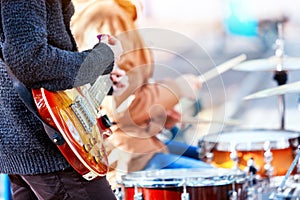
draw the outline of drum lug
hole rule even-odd
[[[143,196],[142,193],[136,193],[138,194],[134,194],[134,200],[143,200]]]
[[[143,200],[143,194],[139,192],[138,193],[138,189],[136,185],[134,188],[134,200]]]
[[[200,160],[204,160],[208,163],[211,163],[213,159],[214,155],[213,152],[209,151],[212,149],[210,147],[206,146],[204,140],[202,139],[198,141],[198,152],[199,158]]]
[[[189,197],[189,193],[182,193],[181,196],[181,200],[189,200],[190,198]]]
[[[273,155],[271,151],[271,149],[270,142],[268,141],[266,143],[265,141],[264,147],[265,152],[264,155],[265,166],[264,164],[265,174],[269,177],[271,177],[272,176],[274,172],[274,168],[271,164],[271,163],[273,159]]]
[[[227,199],[232,200],[238,200],[239,194],[240,193],[236,191],[236,184],[235,186],[236,182],[233,182],[232,185],[232,189],[228,195],[229,198]]]
[[[181,200],[190,200],[190,197],[188,192],[187,194],[186,185],[184,182],[183,189],[183,193],[181,195]]]
[[[214,157],[214,153],[210,152],[207,152],[205,155],[206,161],[207,163],[211,163]]]
[[[236,147],[234,146],[231,151],[230,156],[230,157],[234,164],[233,163],[232,169],[236,170],[239,169],[238,164],[238,152],[236,151]]]
[[[238,195],[236,191],[233,191],[229,198],[231,200],[237,200],[238,199]]]

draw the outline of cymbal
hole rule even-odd
[[[274,96],[279,95],[287,94],[292,93],[296,93],[300,92],[300,81],[298,82],[296,82],[287,84],[272,88],[260,91],[253,94],[249,95],[245,97],[244,96],[244,100],[255,99],[266,97]]]
[[[246,61],[239,64],[232,68],[235,70],[244,71],[273,71],[277,70],[277,65],[280,64],[280,58],[276,57],[277,56],[273,56],[265,59],[259,59]],[[300,69],[300,58],[299,58],[284,56],[282,62],[282,69],[280,70],[296,70]]]

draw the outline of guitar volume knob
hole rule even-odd
[[[106,114],[102,116],[101,119],[101,123],[104,127],[106,129],[111,127],[112,125],[112,123]]]

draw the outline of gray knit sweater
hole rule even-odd
[[[70,19],[74,11],[73,7],[69,0],[1,0],[0,46],[3,59],[11,69],[18,79],[22,81],[28,88],[38,88],[43,87],[50,90],[63,90],[69,88],[75,87],[74,83],[81,64],[83,63],[89,52],[77,52],[77,48],[69,27],[70,23]],[[56,146],[50,140],[44,131],[42,124],[35,117],[22,103],[13,87],[10,78],[7,73],[4,63],[0,60],[0,169],[0,173],[17,174],[35,174],[53,172],[67,168],[69,165]],[[80,77],[86,78],[75,82],[79,85],[94,81],[96,77],[103,73],[109,73],[113,65],[113,53],[107,45],[100,43],[97,47],[97,51],[93,51],[93,55],[97,57],[94,62],[95,65],[84,65],[85,69],[80,71]]]

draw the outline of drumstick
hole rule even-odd
[[[241,54],[241,55],[229,60],[224,63],[220,65],[215,67],[215,68],[210,70],[202,75],[199,76],[199,78],[202,83],[211,79],[223,73],[232,68],[238,64],[243,61],[247,58],[245,54]]]
[[[236,120],[231,120],[233,119],[229,120],[220,121],[212,120],[200,119],[193,117],[187,118],[189,117],[185,117],[180,121],[183,123],[195,124],[206,123],[214,123],[230,125],[235,126],[235,125],[239,125],[240,123],[240,122]]]

